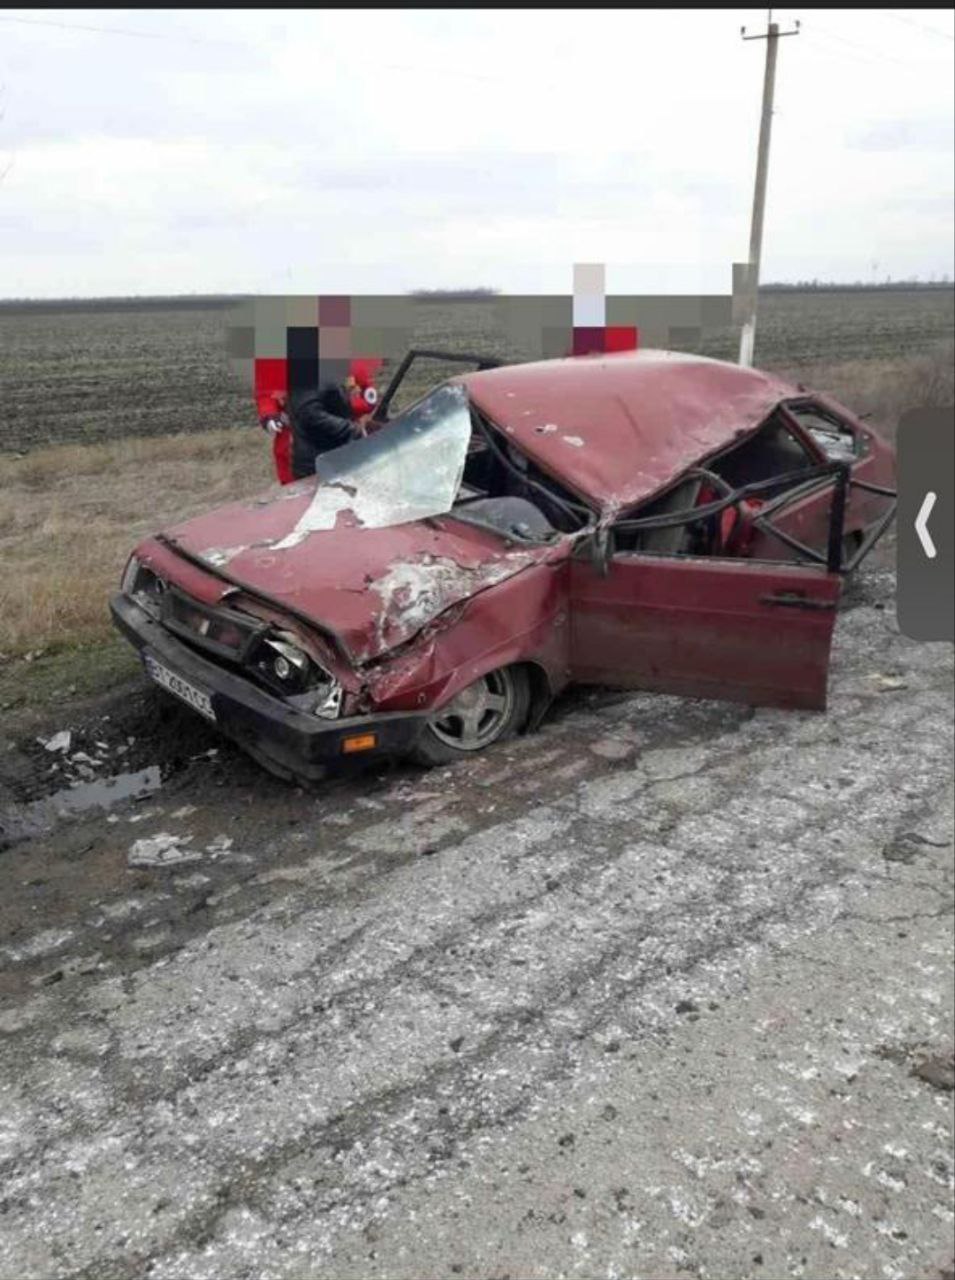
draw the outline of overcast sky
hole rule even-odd
[[[0,9],[0,297],[81,296],[194,292],[397,292],[408,288],[489,285],[511,292],[570,292],[573,262],[606,262],[608,292],[730,292],[732,262],[746,258],[765,45],[739,36],[765,28],[766,10],[678,11],[237,11]],[[784,30],[801,20],[801,35],[780,42],[762,275],[764,279],[940,277],[953,272],[955,10],[774,10]]]

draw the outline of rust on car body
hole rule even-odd
[[[448,748],[448,724],[472,725],[460,753],[494,739],[492,714],[499,714],[502,733],[538,721],[549,700],[571,681],[596,682],[783,707],[824,708],[830,644],[842,579],[882,534],[894,512],[894,454],[874,432],[839,404],[764,373],[694,356],[644,352],[484,368],[448,380],[364,440],[322,456],[316,478],[176,524],[137,546],[112,611],[118,627],[147,655],[150,675],[164,665],[209,698],[222,728],[277,771],[313,777],[339,752],[369,742],[382,751],[409,750],[437,731]],[[487,718],[475,729],[475,704]]]

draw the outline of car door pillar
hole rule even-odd
[[[830,573],[841,572],[843,556],[843,541],[847,502],[850,479],[850,470],[848,464],[841,464],[835,472],[828,533],[827,568]]]

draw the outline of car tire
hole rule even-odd
[[[465,759],[490,746],[511,737],[526,725],[530,702],[530,686],[527,674],[522,667],[512,666],[493,670],[468,686],[428,720],[412,754],[416,762],[432,767],[456,762]]]

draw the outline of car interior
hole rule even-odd
[[[820,461],[793,432],[784,412],[776,410],[756,433],[706,460],[705,465],[641,507],[627,514],[613,529],[613,551],[674,555],[734,557],[746,554],[747,520],[767,501],[801,484],[800,475],[817,467]],[[472,409],[472,436],[461,486],[451,514],[514,540],[541,543],[583,528],[594,517],[571,493],[541,471]],[[795,409],[828,460],[846,460],[848,450],[855,451],[856,439],[850,429],[819,407],[809,402],[786,408]],[[669,516],[707,506],[732,491],[757,483],[768,486],[759,493],[721,511],[667,527],[638,527],[643,519]]]
[[[668,527],[641,528],[635,523],[646,518],[662,517],[708,505],[729,492],[754,483],[769,482],[758,498],[745,499],[749,512],[755,512],[763,502],[799,485],[799,473],[812,470],[819,463],[790,429],[780,412],[772,414],[759,431],[707,460],[700,469],[642,507],[626,515],[613,530],[614,551],[696,556],[717,555],[727,557],[744,554],[745,538],[741,536],[743,519],[738,510],[731,506],[718,513]],[[777,489],[770,483],[777,477],[781,480]]]
[[[492,530],[514,540],[541,543],[583,528],[592,517],[588,509],[561,485],[543,473],[522,453],[501,437],[472,409],[472,435],[461,487],[452,512],[455,517]]]

